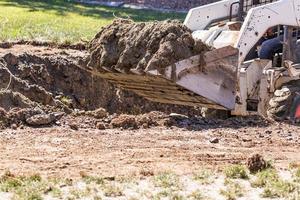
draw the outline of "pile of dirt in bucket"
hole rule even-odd
[[[211,48],[200,41],[194,40],[190,30],[180,22],[175,20],[171,20],[159,22],[150,22],[136,23],[130,20],[118,19],[111,24],[102,28],[100,32],[95,37],[91,42],[88,48],[91,54],[89,60],[89,66],[95,68],[100,71],[103,69],[113,70],[115,69],[119,71],[128,72],[132,69],[139,71],[147,71],[155,69],[162,69],[176,62],[207,51]]]

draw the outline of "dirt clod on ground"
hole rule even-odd
[[[134,116],[132,115],[121,114],[121,115],[115,118],[111,121],[111,126],[114,128],[122,128],[126,129],[131,128],[137,128],[138,126],[137,127],[137,122]]]
[[[252,154],[249,158],[248,156],[247,162],[247,164],[246,162],[248,168],[251,173],[254,173],[262,170],[266,168],[267,167],[267,163],[264,159],[262,155],[255,153],[257,154]]]
[[[33,126],[47,125],[50,124],[56,120],[55,116],[53,116],[55,115],[51,113],[49,114],[38,114],[33,116],[26,119],[26,123]]]
[[[200,41],[195,41],[192,36],[191,31],[180,22],[178,21],[171,20],[159,22],[150,22],[136,23],[130,20],[121,19],[113,20],[113,23],[101,29],[101,30],[91,42],[89,46],[90,56],[88,65],[101,71],[101,68],[111,69],[111,70],[115,69],[127,72],[131,69],[135,68],[138,71],[158,69],[162,69],[176,62],[207,51],[210,48]]]

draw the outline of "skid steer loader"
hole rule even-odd
[[[164,103],[197,106],[227,111],[234,115],[249,115],[256,114],[273,117],[277,119],[283,119],[287,117],[294,119],[300,115],[299,99],[297,91],[300,90],[300,67],[299,62],[300,56],[298,52],[297,29],[300,25],[300,0],[223,0],[218,2],[191,9],[187,15],[184,24],[193,31],[193,37],[215,48],[202,55],[197,55],[173,64],[167,68],[163,73],[156,70],[148,71],[143,75],[133,72],[129,74],[110,72],[102,73],[98,75],[123,88],[132,91],[149,100]],[[264,35],[269,28],[283,26],[283,31],[278,28],[278,35],[283,33],[284,37],[283,46],[283,51],[274,56],[274,60],[265,60],[257,58],[247,59],[249,52],[259,48],[258,42]]]

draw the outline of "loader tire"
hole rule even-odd
[[[296,80],[298,81],[292,81],[286,84],[285,84],[280,88],[275,91],[272,98],[269,101],[267,111],[267,117],[276,121],[281,121],[289,119],[295,114],[295,110],[297,106],[296,104],[295,106],[295,98],[298,92],[300,92],[300,80]]]

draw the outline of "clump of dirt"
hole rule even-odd
[[[200,41],[195,41],[192,36],[191,31],[179,21],[171,20],[159,22],[150,22],[136,23],[130,20],[121,19],[113,20],[113,23],[101,29],[101,30],[91,42],[89,46],[90,56],[88,65],[101,71],[101,68],[109,69],[111,70],[115,69],[127,72],[134,68],[139,71],[158,69],[162,69],[176,62],[201,53],[208,51],[210,48]]]
[[[162,112],[154,111],[152,111],[152,112],[144,114],[137,116],[137,119],[139,127],[146,128],[148,128],[152,126],[164,125],[164,121],[168,119],[168,115]]]
[[[103,108],[99,108],[97,109],[92,111],[88,111],[84,113],[87,115],[93,117],[97,119],[100,119],[108,117],[109,113]]]
[[[267,163],[264,159],[262,155],[255,153],[257,154],[254,154],[249,157],[248,156],[247,162],[247,164],[246,162],[248,168],[251,173],[254,173],[262,170],[266,168],[267,168],[268,164]]]
[[[114,128],[122,128],[126,129],[131,128],[138,128],[138,126],[135,116],[131,115],[122,114],[118,116],[111,121],[110,125]]]
[[[148,128],[158,126],[168,126],[177,125],[177,121],[173,120],[172,116],[167,114],[163,112],[155,111],[138,115],[126,115],[122,114],[112,119],[110,125],[114,128],[121,128],[125,129],[132,128]]]

